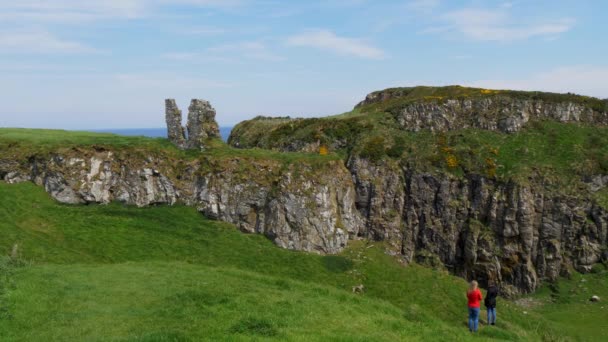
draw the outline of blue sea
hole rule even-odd
[[[167,128],[133,128],[131,129],[110,129],[90,130],[94,132],[107,133],[111,133],[120,135],[131,136],[161,137],[167,138]],[[220,127],[220,134],[223,140],[227,141],[228,138],[233,127]]]

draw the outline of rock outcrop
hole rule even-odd
[[[552,281],[574,269],[583,272],[589,272],[593,264],[599,262],[608,244],[608,211],[585,199],[565,196],[538,185],[523,186],[512,182],[502,183],[477,175],[469,175],[464,178],[418,172],[408,169],[399,170],[396,164],[373,165],[364,159],[351,158],[348,165],[353,176],[357,207],[365,220],[365,226],[358,232],[368,238],[387,241],[394,254],[400,254],[406,260],[447,268],[454,273],[464,277],[477,279],[484,285],[491,281],[502,284],[507,293],[530,292],[537,288],[542,279]]]
[[[560,122],[575,122],[608,124],[608,114],[596,112],[584,105],[570,102],[556,103],[547,103],[541,100],[520,100],[507,97],[497,97],[473,100],[467,99],[460,100],[450,99],[444,102],[414,103],[407,105],[400,109],[396,109],[393,114],[400,125],[404,130],[418,131],[424,129],[428,129],[432,131],[443,131],[473,128],[477,128],[508,133],[516,132],[522,129],[526,123],[532,120],[554,120]]]
[[[232,223],[244,232],[264,234],[283,248],[328,254],[339,253],[347,244],[348,240],[357,236],[361,221],[355,206],[355,193],[351,185],[351,175],[339,161],[330,161],[321,168],[301,163],[286,166],[277,161],[269,160],[254,161],[236,158],[228,160],[201,159],[176,163],[173,159],[155,155],[140,156],[122,151],[96,151],[92,149],[53,154],[45,158],[40,156],[19,162],[4,159],[0,152],[0,178],[11,183],[31,181],[44,187],[49,194],[59,202],[72,204],[89,203],[107,203],[114,201],[140,206],[181,203],[195,207],[208,217]]]
[[[193,99],[189,107],[188,120],[187,126],[188,138],[187,147],[192,149],[197,148],[204,148],[205,141],[209,138],[220,138],[219,128],[215,118],[216,113],[214,108],[206,101],[198,99]]]
[[[184,129],[182,125],[182,111],[178,108],[174,99],[165,99],[165,116],[167,128],[167,135],[169,140],[173,143],[180,148],[185,148],[186,144],[186,139]]]
[[[604,101],[597,99],[565,94],[556,94],[542,93],[547,97],[551,96],[551,100],[545,99],[541,96],[535,97],[533,93],[509,91],[500,91],[470,88],[468,92],[479,91],[479,94],[448,97],[440,96],[426,96],[413,100],[404,99],[413,88],[395,88],[371,93],[354,108],[359,108],[369,105],[387,103],[386,110],[392,113],[402,129],[409,131],[418,131],[426,129],[433,131],[444,131],[474,128],[511,133],[519,131],[530,121],[547,120],[552,120],[565,123],[576,122],[597,125],[608,125],[608,104]]]

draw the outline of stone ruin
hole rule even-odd
[[[192,99],[189,108],[186,131],[182,125],[182,112],[177,106],[174,99],[165,99],[165,111],[168,134],[168,139],[177,146],[182,149],[204,149],[207,138],[220,138],[220,134],[218,125],[215,119],[216,112],[209,102],[201,99]]]

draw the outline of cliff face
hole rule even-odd
[[[491,280],[501,284],[510,293],[533,291],[544,280],[554,280],[574,269],[587,273],[593,264],[607,259],[608,211],[586,199],[563,195],[551,190],[540,182],[525,186],[512,182],[502,183],[477,175],[468,175],[463,178],[418,172],[406,168],[399,170],[393,165],[372,166],[365,160],[355,159],[348,163],[354,178],[357,195],[357,207],[366,219],[366,225],[362,232],[370,238],[388,241],[395,254],[401,254],[406,261],[414,260],[435,266],[443,265],[456,274],[472,279],[478,279],[483,285]]]
[[[76,154],[56,154],[46,158],[31,158],[20,163],[4,159],[0,161],[0,176],[8,182],[32,181],[42,186],[57,200],[63,203],[105,203],[117,201],[140,206],[181,203],[197,207],[206,216],[235,224],[244,232],[264,234],[281,247],[321,253],[339,253],[347,244],[349,239],[364,238],[386,242],[388,251],[403,258],[406,262],[415,261],[449,269],[456,274],[477,279],[484,285],[488,280],[495,280],[511,293],[534,291],[543,280],[553,280],[573,269],[587,273],[594,263],[607,259],[608,211],[587,199],[570,197],[548,190],[546,185],[523,185],[510,182],[502,183],[477,175],[458,178],[448,175],[420,173],[391,162],[377,164],[353,156],[345,166],[338,161],[329,162],[323,169],[304,164],[283,167],[278,162],[235,159],[221,161],[206,159],[180,163],[158,156],[137,158],[119,151],[87,151]]]
[[[608,125],[608,107],[605,102],[595,99],[557,94],[546,94],[542,96],[534,96],[523,92],[487,90],[479,89],[479,93],[471,94],[467,93],[451,98],[447,96],[424,96],[416,100],[409,100],[401,98],[411,89],[405,87],[404,90],[392,89],[371,93],[360,103],[355,108],[385,103],[387,112],[392,113],[402,130],[419,131],[425,129],[433,131],[446,131],[473,128],[510,133],[520,131],[529,121],[550,120],[567,123],[584,123],[598,125]]]
[[[471,100],[448,100],[441,104],[437,103],[416,103],[407,105],[400,109],[396,109],[393,113],[398,123],[403,129],[415,131],[426,129],[433,131],[444,131],[471,128],[477,128],[508,133],[516,132],[522,129],[527,122],[534,120],[554,120],[560,122],[574,122],[608,124],[607,116],[597,112],[583,105],[569,102],[557,103],[546,103],[541,100],[521,100],[504,97],[502,98]]]
[[[360,224],[359,214],[355,208],[355,193],[351,185],[350,175],[340,162],[330,162],[321,168],[300,164],[286,167],[280,163],[271,161],[254,161],[237,158],[221,161],[210,159],[177,162],[171,158],[159,156],[139,156],[121,151],[102,151],[89,150],[76,153],[54,154],[45,158],[40,156],[19,161],[3,159],[0,154],[0,178],[9,183],[31,181],[44,187],[51,196],[60,202],[69,204],[122,202],[139,206],[181,203],[196,207],[208,217],[236,224],[242,231],[264,234],[281,247],[321,253],[336,253],[345,247],[349,238],[357,235]]]

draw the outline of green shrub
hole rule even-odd
[[[361,157],[366,158],[372,161],[377,161],[383,158],[386,153],[385,146],[385,138],[381,136],[375,136],[370,139],[364,144],[360,153]]]
[[[389,157],[394,158],[400,158],[406,150],[407,146],[405,138],[401,136],[399,136],[394,139],[394,143],[393,144],[386,152]]]

